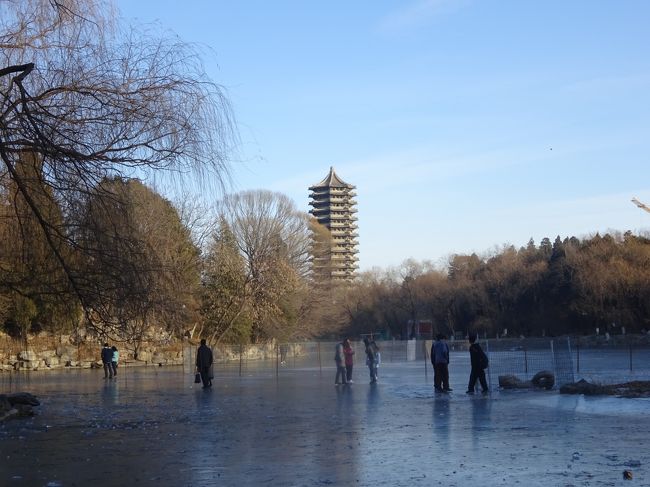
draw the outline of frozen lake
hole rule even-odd
[[[181,367],[122,369],[117,381],[104,381],[102,372],[93,370],[68,370],[26,374],[0,374],[0,391],[24,390],[36,394],[43,404],[32,420],[10,422],[0,426],[0,485],[9,487],[154,486],[270,485],[287,486],[347,485],[374,486],[484,486],[488,485],[565,486],[622,485],[625,468],[634,473],[633,485],[650,486],[650,400],[561,396],[556,392],[495,392],[488,396],[465,396],[468,371],[465,362],[451,360],[452,394],[433,396],[431,370],[425,377],[423,362],[382,364],[379,385],[368,385],[366,366],[355,365],[355,385],[334,387],[334,367],[282,367],[277,378],[274,367],[245,369],[241,378],[236,367],[218,368],[213,389],[202,390]]]

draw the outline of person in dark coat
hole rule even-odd
[[[370,340],[366,337],[364,340],[366,356],[366,364],[369,369],[370,380],[370,384],[374,384],[377,383],[377,377],[379,361],[379,351],[378,347],[375,342]]]
[[[355,351],[352,346],[350,341],[347,337],[343,342],[345,361],[347,383],[352,383],[352,375]]]
[[[449,358],[449,348],[447,344],[444,340],[445,336],[439,333],[436,337],[436,341],[432,344],[431,351],[431,360],[434,370],[434,387],[436,392],[449,392],[452,390],[449,386],[449,374],[448,370]]]
[[[104,374],[105,374],[104,379],[112,379],[113,377],[112,359],[113,355],[113,350],[109,347],[108,343],[104,343],[103,347],[101,351],[101,359],[103,364]]]
[[[196,366],[197,370],[200,374],[204,389],[212,386],[212,381],[210,375],[210,370],[213,363],[213,352],[206,344],[206,339],[201,339],[200,345],[198,348],[196,358]]]
[[[483,394],[488,393],[488,387],[484,370],[488,364],[488,360],[486,355],[478,343],[476,343],[477,337],[475,334],[469,336],[470,347],[469,348],[471,364],[471,369],[468,387],[467,394],[474,394],[475,387],[477,379],[480,382]]]

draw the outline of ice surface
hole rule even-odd
[[[468,372],[466,362],[454,364],[452,356],[451,383],[454,393],[434,396],[431,371],[421,363],[382,363],[378,385],[368,385],[366,367],[355,364],[354,385],[334,387],[334,367],[300,366],[280,368],[276,378],[274,365],[247,366],[241,378],[236,367],[218,369],[212,390],[203,390],[193,383],[192,371],[175,368],[123,369],[116,381],[104,381],[102,371],[74,370],[0,375],[0,391],[32,391],[41,401],[36,418],[0,425],[0,486],[213,486],[307,486],[330,485],[391,486],[487,486],[491,485],[560,486],[620,485],[624,468],[634,471],[633,485],[650,485],[650,424],[650,403],[647,399],[587,398],[544,391],[495,392],[488,396],[465,396]]]

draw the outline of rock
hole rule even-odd
[[[31,417],[35,415],[33,408],[29,405],[23,404],[18,404],[10,410],[10,417],[15,418],[22,418]]]
[[[540,371],[529,381],[520,380],[516,375],[506,375],[498,376],[499,387],[506,389],[522,389],[537,388],[552,389],[554,385],[554,376],[552,372],[548,371]]]
[[[38,355],[39,355],[40,358],[45,360],[46,359],[53,357],[57,355],[56,350],[42,350],[44,351],[40,351]]]
[[[552,372],[544,370],[539,372],[530,380],[534,387],[543,388],[550,391],[553,387],[555,382],[554,375]]]
[[[44,358],[44,362],[47,367],[55,367],[60,365],[60,361],[59,357],[55,355],[55,356]]]
[[[602,386],[596,384],[592,384],[585,380],[582,379],[574,383],[565,384],[560,387],[560,393],[565,394],[581,394],[592,395],[605,394]]]
[[[2,421],[13,418],[14,417],[18,417],[19,413],[19,411],[15,408],[13,408],[3,413],[0,413],[0,421]]]
[[[57,355],[62,358],[67,356],[69,360],[72,357],[76,357],[77,353],[77,347],[76,347],[69,345],[59,345],[56,349],[56,355]]]
[[[151,362],[152,358],[152,353],[149,351],[143,350],[138,353],[138,355],[137,360],[147,362]]]
[[[579,381],[571,384],[566,384],[560,388],[560,393],[567,394],[602,395],[613,395],[630,398],[637,398],[650,397],[650,381],[635,381],[618,384],[603,385],[590,383],[583,379]]]
[[[160,353],[156,353],[152,356],[151,361],[153,363],[159,364],[163,363],[167,363],[167,358],[164,354]]]
[[[26,417],[34,416],[33,406],[37,406],[41,404],[32,394],[23,392],[6,395],[0,395],[0,421],[2,421],[13,418]]]
[[[19,361],[19,367],[25,369],[36,371],[41,366],[43,361],[39,359],[38,360],[26,361]]]
[[[37,398],[33,395],[29,393],[25,392],[17,392],[19,393],[14,393],[6,395],[7,399],[12,406],[19,404],[34,406],[41,405]]]
[[[6,395],[0,395],[0,416],[2,415],[11,409],[12,409],[12,405],[11,404],[7,398]]]
[[[504,375],[498,377],[499,387],[506,389],[524,389],[532,387],[531,382],[527,381],[523,381],[517,377],[513,375]]]
[[[627,470],[624,470],[623,473],[623,478],[626,480],[631,480],[633,479],[633,475],[631,471]]]
[[[19,352],[18,356],[19,360],[29,362],[38,360],[38,358],[35,352],[27,350],[28,351],[23,351]]]

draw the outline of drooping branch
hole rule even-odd
[[[79,218],[90,205],[107,210],[119,207],[124,196],[102,188],[102,181],[116,177],[142,177],[160,171],[177,178],[191,171],[199,177],[209,174],[221,186],[228,178],[227,154],[237,142],[230,107],[222,88],[207,78],[194,46],[144,30],[112,28],[113,13],[108,0],[24,0],[3,3],[0,24],[0,147],[5,183],[13,185],[42,232],[44,240],[67,280],[63,294],[72,291],[82,306],[89,322],[97,321],[98,309],[108,310],[102,318],[109,327],[115,325],[120,304],[116,301],[123,277],[118,269],[125,269],[142,282],[136,284],[145,290],[146,280],[160,263],[139,258],[148,251],[144,242],[137,242],[131,227],[108,224],[94,228],[108,241],[113,238],[126,248],[134,260],[105,269],[93,268],[92,276],[84,272],[90,262],[116,263],[109,246],[100,248],[87,238],[90,221]],[[25,154],[38,160],[34,168],[25,167]],[[143,305],[155,304],[156,295],[148,294]],[[57,207],[57,212],[49,214],[46,206]]]

